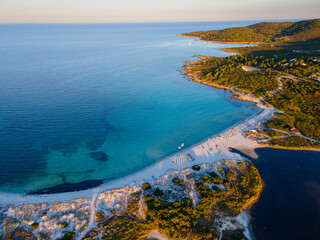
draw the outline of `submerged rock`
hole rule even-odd
[[[107,161],[108,159],[108,155],[103,151],[100,151],[96,152],[92,152],[90,153],[90,157],[96,160],[101,161]]]

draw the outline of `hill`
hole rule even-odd
[[[196,37],[202,40],[207,41],[221,42],[242,43],[273,42],[296,41],[301,41],[320,37],[320,19],[314,19],[312,20],[307,20],[296,22],[263,22],[255,24],[245,27],[239,27],[229,28],[221,30],[203,31],[194,32],[188,33],[182,33],[181,36],[192,37]]]

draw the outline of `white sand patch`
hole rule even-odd
[[[157,230],[152,230],[154,231],[151,231],[148,235],[141,239],[149,239],[164,240],[168,240],[168,238],[167,238],[163,235]]]

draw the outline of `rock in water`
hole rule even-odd
[[[101,151],[97,151],[99,152],[94,152],[90,153],[91,158],[92,158],[99,161],[106,161],[108,160],[108,156],[105,152]]]

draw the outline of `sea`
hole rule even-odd
[[[228,92],[192,82],[180,73],[186,61],[196,61],[194,55],[227,56],[231,54],[218,50],[231,45],[218,43],[208,43],[176,35],[180,33],[202,30],[220,29],[251,24],[258,21],[242,21],[236,22],[149,23],[111,24],[0,24],[0,192],[21,193],[33,193],[49,189],[72,191],[91,187],[120,178],[144,168],[178,151],[182,143],[187,147],[198,142],[211,135],[217,133],[257,112],[249,103],[230,99]]]

